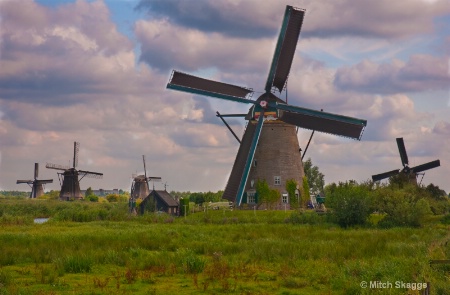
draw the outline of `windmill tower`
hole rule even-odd
[[[148,182],[151,181],[161,181],[161,177],[147,177],[146,172],[146,168],[145,155],[143,155],[144,175],[133,175],[133,180],[131,188],[131,198],[134,200],[140,199],[142,200],[149,195],[150,191]]]
[[[397,169],[376,175],[372,175],[373,182],[379,181],[402,173],[406,175],[412,183],[417,185],[417,175],[421,172],[441,166],[440,165],[440,160],[437,160],[413,167],[409,167],[409,162],[405,147],[403,138],[396,138],[397,145],[399,150],[400,158],[403,166],[403,170]]]
[[[38,180],[39,167],[39,163],[35,163],[34,174],[34,180],[17,180],[17,184],[23,183],[27,183],[32,189],[30,196],[30,198],[37,198],[44,194],[43,185],[49,183],[53,183],[53,179],[45,180]]]
[[[308,109],[291,105],[274,94],[282,92],[286,85],[302,24],[305,11],[291,6],[287,6],[263,94],[255,100],[250,100],[253,90],[247,88],[205,79],[177,71],[172,72],[167,88],[251,105],[248,114],[230,116],[244,116],[248,121],[223,197],[228,200],[234,202],[236,206],[240,206],[244,196],[252,193],[255,184],[258,179],[265,179],[271,187],[283,192],[287,179],[294,179],[300,184],[304,174],[295,126],[312,130],[356,139],[360,139],[367,121],[360,119]]]
[[[61,186],[60,197],[61,200],[72,200],[83,199],[80,189],[80,185],[79,183],[84,177],[95,178],[99,179],[103,177],[103,173],[94,172],[81,170],[77,170],[78,162],[79,142],[74,142],[73,166],[71,167],[60,165],[48,163],[46,164],[46,168],[64,171],[65,172],[58,172],[58,177],[60,181]]]

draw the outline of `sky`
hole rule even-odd
[[[82,179],[81,188],[130,190],[132,173],[143,173],[142,155],[146,155],[148,176],[163,177],[155,188],[182,191],[224,190],[239,144],[214,113],[247,113],[248,105],[169,90],[165,88],[173,69],[232,84],[254,88],[256,97],[264,89],[286,5],[304,8],[306,12],[287,86],[287,96],[289,104],[368,120],[367,126],[360,141],[315,132],[306,154],[325,176],[326,183],[350,180],[363,181],[370,179],[371,175],[402,168],[395,138],[403,136],[411,167],[440,158],[441,166],[426,172],[421,184],[432,183],[450,193],[450,0],[360,0],[294,0],[288,1],[232,0],[106,0],[102,1],[72,0],[0,0],[0,190],[30,190],[25,184],[16,184],[17,179],[32,179],[34,162],[40,163],[39,179],[54,179],[54,183],[46,186],[46,190],[60,189],[56,170],[45,169],[45,163],[72,165],[74,140],[80,142],[78,169],[104,173],[103,179]],[[242,136],[245,124],[243,119],[227,120],[238,135]],[[305,149],[311,130],[299,130],[298,137],[301,148]]]

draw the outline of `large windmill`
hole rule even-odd
[[[229,179],[224,192],[223,198],[235,202],[235,205],[240,206],[244,195],[252,191],[256,179],[266,179],[271,186],[283,191],[286,180],[293,179],[300,183],[304,174],[296,131],[296,126],[322,132],[348,137],[359,140],[368,121],[360,119],[323,112],[290,105],[275,95],[273,91],[281,94],[286,85],[302,24],[305,11],[291,6],[287,6],[278,40],[263,94],[256,100],[249,99],[253,92],[251,89],[201,78],[174,70],[166,88],[252,105],[246,117],[248,121]]]
[[[39,197],[44,194],[43,185],[49,183],[53,183],[53,179],[43,180],[38,180],[39,167],[39,163],[35,163],[34,174],[34,180],[17,180],[16,184],[27,183],[32,188],[31,195],[30,193],[30,198],[35,198]]]
[[[151,181],[161,181],[161,177],[147,177],[146,172],[146,167],[145,156],[143,155],[144,175],[133,175],[133,180],[131,188],[131,197],[133,200],[140,199],[142,200],[149,195],[150,191],[148,182]]]
[[[75,200],[84,198],[80,190],[80,186],[79,182],[85,177],[94,178],[102,178],[103,173],[94,172],[81,170],[77,170],[78,162],[79,143],[74,141],[74,146],[73,163],[72,167],[54,164],[48,163],[46,164],[46,168],[64,171],[65,172],[58,172],[58,176],[60,181],[61,186],[60,197],[61,200]]]
[[[405,147],[403,138],[396,138],[396,140],[403,168],[402,170],[398,169],[383,173],[372,176],[373,181],[379,181],[396,175],[400,173],[407,175],[411,182],[417,184],[417,174],[424,171],[435,168],[440,166],[440,161],[438,160],[433,161],[420,165],[413,167],[409,167],[409,162]]]

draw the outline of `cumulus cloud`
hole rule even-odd
[[[450,137],[450,122],[440,121],[438,122],[437,122],[433,129],[433,133],[435,133],[439,135],[449,135]]]
[[[142,154],[146,155],[149,172],[169,182],[169,189],[184,190],[223,190],[239,146],[235,139],[215,115],[216,110],[222,113],[247,113],[249,106],[165,89],[172,67],[207,78],[262,90],[266,80],[285,6],[277,1],[198,1],[183,9],[184,1],[143,1],[140,9],[149,11],[148,19],[133,20],[133,37],[120,34],[108,7],[109,1],[80,1],[43,6],[31,1],[0,1],[0,51],[0,179],[2,188],[17,189],[14,182],[23,172],[30,171],[34,162],[68,164],[72,157],[73,141],[81,141],[80,168],[105,173],[103,181],[83,179],[82,187],[129,188],[131,174],[142,170]],[[442,49],[440,43],[431,51],[422,44],[422,34],[431,33],[442,22],[435,19],[449,11],[439,0],[432,3],[416,0],[405,2],[371,1],[327,0],[318,2],[294,1],[293,5],[306,8],[307,12],[288,84],[289,102],[295,105],[366,119],[368,125],[361,142],[326,134],[315,133],[308,154],[325,174],[327,182],[358,177],[361,181],[399,164],[395,137],[404,137],[411,161],[420,164],[440,157],[442,172],[429,178],[441,186],[448,171],[444,163],[450,156],[446,111],[417,100],[423,97],[423,91],[444,88],[442,67],[449,62],[432,52]],[[245,120],[229,118],[229,122],[238,135],[242,136]],[[321,51],[341,61],[337,65],[313,53]],[[299,131],[300,145],[304,148],[311,131]],[[52,170],[43,169],[41,173],[44,178],[57,177]],[[374,53],[392,58],[389,63],[386,58],[366,58]],[[381,93],[375,91],[380,84],[389,90]],[[49,188],[59,189],[57,181]],[[412,40],[423,47],[411,46]]]
[[[324,38],[340,36],[358,36],[378,38],[395,38],[427,33],[433,30],[433,25],[432,17],[443,15],[450,11],[447,0],[443,0],[430,2],[419,0],[398,1],[394,3],[388,0],[376,1],[367,0],[355,2],[350,0],[303,1],[295,1],[287,3],[276,1],[239,0],[235,1],[208,1],[204,0],[187,2],[171,0],[141,0],[136,9],[145,10],[153,18],[167,19],[182,26],[210,32],[216,32],[229,36],[242,36],[248,38],[258,38],[276,35],[279,31],[285,7],[288,4],[307,9],[306,20],[302,29],[303,35],[308,37],[313,36]]]
[[[144,61],[152,67],[163,70],[168,70],[175,66],[181,68],[181,70],[196,71],[207,68],[214,67],[219,68],[223,71],[237,70],[246,72],[259,71],[268,69],[274,51],[272,44],[276,41],[272,38],[266,39],[261,39],[257,41],[235,37],[225,37],[218,33],[211,33],[194,29],[181,27],[164,19],[162,20],[139,20],[135,26],[135,33],[141,45],[141,61]],[[214,60],[213,64],[210,63]]]
[[[339,69],[336,74],[335,85],[341,89],[384,94],[388,94],[406,92],[436,90],[447,89],[449,79],[447,66],[446,62],[448,58],[444,57],[438,57],[427,55],[414,55],[406,62],[398,60],[394,60],[390,63],[379,64],[368,60],[364,60],[356,65],[349,67],[344,67]]]
[[[32,1],[8,1],[0,3],[0,15],[3,23],[0,29],[1,49],[0,95],[2,99],[11,99],[48,104],[73,104],[85,99],[85,94],[97,95],[112,90],[116,93],[124,94],[133,91],[141,75],[149,75],[149,71],[138,73],[135,68],[135,56],[132,42],[118,31],[115,24],[111,20],[108,9],[103,1],[86,2],[79,1],[52,9],[41,6]]]

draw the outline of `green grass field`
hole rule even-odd
[[[396,288],[395,282],[414,283],[431,283],[432,294],[450,294],[450,265],[429,265],[430,259],[450,259],[450,225],[441,223],[438,216],[433,217],[421,228],[393,228],[389,229],[363,228],[344,229],[326,222],[326,216],[320,216],[313,212],[305,213],[303,224],[289,222],[292,211],[208,211],[177,218],[164,215],[128,216],[125,204],[72,203],[26,200],[0,200],[0,294],[420,294],[419,285],[410,285],[410,289]],[[387,289],[360,288],[362,282],[390,282],[394,287]],[[33,224],[34,217],[52,217],[48,223]]]

